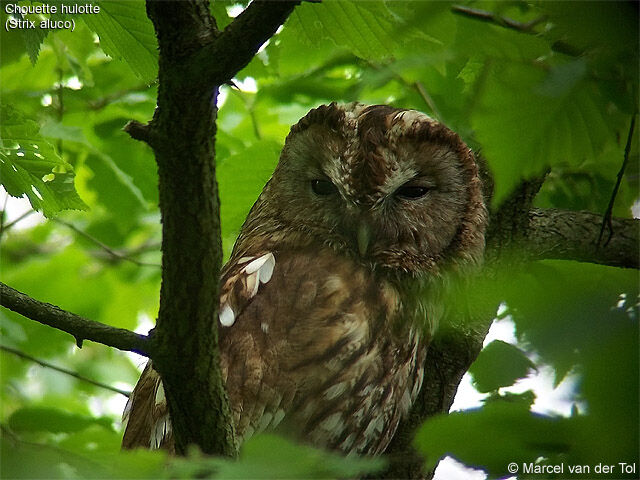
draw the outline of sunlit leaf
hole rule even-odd
[[[46,431],[54,433],[79,431],[93,424],[99,424],[107,428],[111,427],[111,420],[107,418],[96,418],[80,415],[57,409],[44,407],[25,407],[13,413],[8,420],[8,424],[15,432],[34,431]]]
[[[144,3],[140,1],[114,0],[100,1],[100,14],[83,15],[82,18],[92,30],[96,32],[100,38],[101,46],[107,54],[115,58],[123,59],[138,76],[147,83],[151,83],[157,75],[157,43],[151,22],[147,17]]]
[[[215,458],[205,458],[195,454],[184,460],[175,459],[171,472],[179,478],[192,478],[206,472],[220,479],[236,479],[311,478],[350,478],[379,471],[384,467],[385,461],[380,458],[366,458],[348,457],[297,444],[275,435],[264,434],[252,438],[244,444],[238,461],[232,461]]]
[[[24,116],[13,107],[6,104],[2,106],[3,120],[0,129],[0,177],[3,185],[9,194],[16,197],[27,196],[34,209],[42,211],[46,216],[52,216],[62,210],[69,209],[85,210],[87,207],[77,194],[73,184],[74,175],[73,168],[59,157],[53,147],[40,136],[38,125]]]
[[[509,474],[507,468],[509,463],[514,462],[520,466],[525,462],[535,462],[539,457],[556,458],[570,448],[571,431],[566,428],[568,420],[533,414],[528,410],[528,406],[519,402],[492,402],[479,409],[449,413],[426,421],[416,434],[415,445],[426,456],[428,465],[433,466],[443,455],[450,455],[469,466],[482,469],[497,477]]]
[[[336,45],[350,49],[354,54],[363,58],[378,59],[390,56],[396,44],[396,40],[392,34],[394,26],[391,15],[384,3],[372,2],[353,2],[334,0],[317,5],[303,4],[295,10],[287,25],[291,29],[297,32],[299,38],[309,44],[314,44],[318,38],[330,38]]]
[[[500,64],[493,68],[486,82],[482,104],[478,106],[472,120],[476,133],[493,173],[495,181],[494,203],[498,204],[518,183],[522,177],[527,178],[541,174],[546,167],[570,164],[579,165],[586,161],[596,159],[608,143],[616,142],[616,132],[620,125],[621,117],[610,113],[594,85],[584,78],[586,70],[580,59],[572,65],[565,65],[552,70],[547,74],[532,67]]]

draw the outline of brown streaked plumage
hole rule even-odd
[[[290,130],[277,168],[250,212],[221,277],[219,340],[221,365],[239,437],[242,441],[263,430],[276,430],[304,442],[349,453],[374,454],[383,452],[421,388],[425,352],[444,307],[437,296],[445,272],[462,272],[482,261],[486,213],[474,155],[455,133],[420,112],[354,103],[324,105],[311,111]],[[124,416],[128,421],[122,447],[174,448],[161,380],[149,364],[135,389]]]

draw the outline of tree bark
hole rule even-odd
[[[159,173],[159,200],[163,229],[163,267],[159,314],[153,334],[155,346],[154,367],[163,379],[177,453],[185,453],[188,445],[195,442],[205,453],[235,456],[237,452],[233,421],[220,369],[217,328],[218,282],[222,256],[218,189],[215,173],[216,100],[219,86],[247,64],[266,40],[271,37],[298,2],[254,2],[220,34],[210,14],[208,0],[173,2],[147,0],[147,13],[155,28],[159,47],[159,84],[157,108],[152,121],[145,126],[134,122],[127,129],[133,137],[147,141],[154,150]]]
[[[36,300],[0,282],[0,304],[5,307],[30,319],[70,334],[74,337],[77,345],[81,347],[84,340],[89,340],[126,351],[132,351],[148,357],[153,347],[148,337],[124,329],[111,326],[87,319],[73,313],[65,311],[54,305]]]
[[[612,219],[612,233],[608,240],[598,244],[598,239],[603,220],[601,215],[583,211],[576,211],[531,209],[528,214],[529,224],[526,237],[521,241],[520,249],[532,259],[568,259],[626,268],[639,268],[640,254],[640,221],[633,219]]]

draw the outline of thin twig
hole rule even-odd
[[[603,246],[607,246],[613,234],[612,216],[612,212],[617,194],[627,166],[632,142],[634,127],[635,129],[635,122],[636,114],[634,113],[631,120],[626,144],[624,154],[623,163],[617,175],[617,179],[607,208],[605,212],[597,242],[597,246],[600,247],[606,226],[609,230],[609,235]]]
[[[6,215],[6,209],[9,197],[8,193],[4,198],[2,210],[0,213],[0,236],[1,236],[4,229],[4,222]]]
[[[436,120],[443,122],[442,116],[440,112],[432,98],[427,91],[425,87],[421,81],[414,82],[414,86],[417,91],[426,104],[427,104],[436,118]]]
[[[124,97],[129,94],[147,90],[149,89],[149,86],[145,84],[141,84],[133,88],[125,89],[116,92],[87,102],[89,108],[93,110],[98,110],[102,109],[111,103],[115,101]]]
[[[403,77],[398,73],[390,69],[392,75],[403,87],[411,89],[415,89],[416,91],[428,107],[436,120],[445,123],[443,118],[433,99],[429,94],[424,85],[421,81],[410,82]],[[379,71],[384,67],[370,61],[366,63],[372,68]]]
[[[13,311],[27,318],[63,331],[72,335],[76,339],[76,343],[80,348],[85,339],[127,351],[132,351],[148,357],[153,346],[149,337],[124,329],[115,327],[87,319],[73,313],[63,310],[56,306],[36,300],[0,282],[0,305]]]
[[[29,210],[18,217],[11,222],[3,226],[0,230],[0,235],[11,228],[15,225],[35,212],[34,210]]]
[[[547,20],[547,16],[544,15],[525,23],[501,16],[489,11],[482,10],[458,5],[452,5],[451,10],[454,14],[458,14],[469,18],[486,22],[522,33],[533,35],[538,35],[539,33],[534,27]],[[575,57],[582,55],[585,52],[579,48],[560,40],[551,43],[551,50],[555,52]]]
[[[138,247],[126,250],[119,250],[119,253],[130,258],[133,258],[144,253],[151,251],[159,252],[161,247],[161,242],[154,242],[148,241]],[[91,252],[93,256],[103,259],[111,258],[110,254],[101,249]]]
[[[249,114],[252,124],[254,134],[258,140],[261,140],[262,138],[254,106],[254,102],[249,101],[245,96],[244,92],[238,87],[234,84],[232,88],[231,87],[231,92],[237,96],[243,103]]]
[[[150,267],[161,268],[161,265],[154,263],[143,262],[123,254],[113,249],[94,237],[81,230],[74,225],[61,219],[51,219],[55,222],[66,226],[75,232],[94,243],[114,258],[130,262],[140,266],[146,266]]]
[[[507,28],[529,34],[536,33],[533,28],[547,19],[547,16],[542,16],[525,23],[514,20],[510,18],[501,16],[489,11],[482,10],[459,5],[454,5],[450,8],[453,12],[461,15],[495,24]]]
[[[118,393],[127,397],[132,393],[91,379],[83,376],[75,372],[54,365],[29,355],[21,351],[4,345],[0,345],[0,350],[2,350],[29,361],[36,363],[41,366],[47,368],[66,374],[84,382],[89,383],[98,387]]]

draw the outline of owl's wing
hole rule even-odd
[[[125,431],[122,443],[122,447],[126,449],[141,447],[154,449],[162,447],[174,451],[169,417],[162,382],[160,376],[153,368],[152,362],[149,360],[127,403],[123,414],[122,421],[125,426]]]
[[[407,342],[398,341],[388,329],[389,323],[397,318],[400,303],[398,294],[390,285],[370,277],[356,264],[328,249],[310,251],[263,252],[231,262],[225,267],[221,282],[219,343],[222,371],[240,442],[265,429],[280,428],[297,432],[313,443],[347,450],[380,451],[388,440],[381,440],[381,431],[392,434],[401,413],[409,407],[404,399],[415,386],[408,371],[416,368],[414,361],[417,338]],[[172,448],[171,428],[158,374],[148,365],[130,399],[129,421],[123,442],[125,449],[138,446]],[[404,357],[410,363],[401,368],[393,363]]]
[[[361,453],[378,453],[386,447],[397,426],[400,416],[407,412],[420,386],[422,369],[420,332],[406,325],[398,291],[381,276],[376,276],[344,255],[339,255],[332,249],[323,247],[260,254],[232,267],[234,273],[226,272],[227,281],[222,290],[219,334],[222,372],[236,424],[236,432],[241,442],[259,431],[278,428],[316,445]],[[256,279],[245,278],[256,274]]]
[[[125,407],[122,419],[125,430],[122,443],[122,448],[129,449],[138,447],[151,448],[163,448],[174,451],[171,425],[161,377],[153,368],[153,362],[149,360]],[[237,315],[241,313],[256,294],[261,283],[266,283],[270,278],[276,260],[271,252],[253,257],[242,257],[237,261],[226,265],[222,275],[221,300],[219,310],[220,324],[224,327],[233,325]]]

